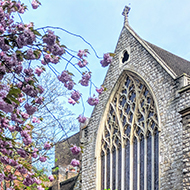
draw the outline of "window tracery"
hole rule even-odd
[[[152,190],[159,189],[159,146],[158,120],[156,107],[152,96],[146,84],[136,75],[128,72],[123,78],[115,95],[109,106],[109,110],[107,114],[107,118],[104,125],[101,144],[101,189],[124,190]]]

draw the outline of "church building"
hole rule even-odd
[[[88,124],[82,131],[83,135],[81,141],[84,147],[84,152],[82,155],[82,190],[105,190],[103,189],[118,190],[185,190],[190,189],[190,62],[156,46],[142,39],[138,35],[130,26],[128,22],[128,15],[130,8],[126,6],[123,12],[125,20],[116,48],[113,60],[108,70],[103,85],[108,89],[99,96],[100,102],[94,109]]]
[[[82,170],[78,177],[70,179],[72,188],[76,190],[149,190],[186,190],[190,189],[190,62],[156,46],[142,39],[138,35],[130,26],[128,22],[128,16],[130,8],[126,6],[123,12],[124,19],[124,25],[119,38],[115,51],[115,55],[109,67],[103,85],[108,89],[99,96],[99,103],[94,109],[90,119],[86,126],[82,128],[80,140],[84,149],[82,156]],[[57,188],[67,190],[63,187],[69,186],[69,182],[59,183]]]

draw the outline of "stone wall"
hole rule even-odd
[[[75,177],[79,174],[78,173],[77,171],[73,172],[74,171],[68,171],[69,167],[68,166],[73,158],[74,158],[80,161],[81,157],[80,155],[77,156],[72,154],[70,150],[70,145],[72,144],[78,146],[80,145],[80,131],[72,136],[56,145],[55,148],[55,160],[58,160],[55,162],[55,166],[52,170],[52,174],[56,175],[57,177],[57,179],[53,182],[52,189],[53,190],[61,190],[67,187],[72,188],[70,187],[71,185],[73,190],[73,187],[77,178]],[[59,169],[54,169],[57,168]]]
[[[98,133],[98,129],[106,106],[110,96],[117,89],[116,85],[119,78],[125,69],[126,70],[136,73],[145,81],[152,91],[157,103],[160,126],[160,136],[159,140],[160,148],[160,190],[172,189],[177,190],[182,189],[183,183],[183,159],[183,151],[182,147],[183,143],[182,139],[183,133],[183,129],[181,121],[181,116],[179,113],[179,106],[181,110],[185,101],[190,105],[190,98],[185,97],[181,99],[183,95],[178,93],[179,87],[179,83],[178,79],[174,80],[148,52],[130,32],[124,27],[121,33],[115,52],[115,56],[112,63],[109,68],[103,84],[108,90],[99,96],[100,102],[94,109],[88,126],[85,130],[88,132],[88,136],[84,140],[84,145],[85,147],[82,159],[82,190],[92,190],[96,189],[96,163],[95,150],[96,140]],[[119,56],[124,49],[128,49],[130,60],[125,64],[121,63]]]

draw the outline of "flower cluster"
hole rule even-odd
[[[79,160],[73,159],[72,160],[70,164],[74,167],[81,165],[80,164]]]
[[[87,118],[81,115],[79,115],[78,119],[79,123],[85,123],[86,119]]]
[[[104,92],[104,87],[102,85],[101,88],[96,88],[96,91],[100,94],[102,94],[103,90]]]
[[[74,86],[74,83],[72,79],[72,74],[65,70],[64,70],[60,76],[58,76],[59,82],[60,80],[63,84],[64,82],[64,85],[68,90],[72,90]]]
[[[79,50],[77,56],[81,58],[82,59],[84,57],[82,56],[87,57],[88,50],[86,49],[84,50]]]
[[[80,151],[81,153],[81,148],[76,146],[77,145],[72,145],[72,147],[70,149],[73,155],[79,155]]]
[[[81,60],[83,61],[79,60],[77,64],[80,68],[81,68],[85,67],[88,63],[86,59]]]
[[[107,66],[111,63],[112,59],[112,58],[109,53],[106,53],[105,55],[104,53],[103,60],[100,61],[100,62],[102,66],[102,67],[106,67]]]
[[[99,99],[95,97],[89,97],[87,101],[89,105],[93,106],[98,104],[99,103]]]
[[[88,86],[89,84],[89,82],[91,77],[91,73],[89,72],[87,73],[83,73],[82,79],[79,81],[82,86]]]
[[[51,148],[51,146],[47,141],[44,145],[44,149],[46,150],[50,150]]]
[[[68,60],[62,56],[66,51],[66,46],[60,44],[60,38],[54,34],[54,32],[45,28],[41,29],[34,29],[34,23],[25,24],[14,21],[14,12],[23,14],[27,8],[21,1],[5,0],[0,0],[0,137],[0,159],[1,163],[0,182],[4,180],[9,182],[13,182],[9,189],[13,190],[15,185],[14,180],[18,180],[18,176],[22,186],[21,189],[28,189],[29,186],[34,186],[35,189],[44,190],[44,186],[35,173],[32,173],[31,160],[43,162],[46,162],[47,158],[46,152],[53,147],[53,143],[49,142],[42,144],[35,143],[35,137],[34,133],[35,127],[43,120],[40,118],[32,116],[43,103],[44,99],[41,94],[46,90],[38,84],[38,79],[42,74],[47,66],[57,75],[55,70],[52,65],[57,63],[62,59]],[[74,54],[65,66],[65,70],[58,76],[58,80],[63,83],[65,88],[72,90],[75,84],[72,73],[66,70],[72,59],[76,59],[80,68],[85,67],[88,63],[86,59],[89,50],[78,50],[77,57]],[[79,102],[82,95],[79,91],[73,90],[68,102],[73,105]],[[91,78],[91,73],[89,70],[82,74],[82,79],[78,82],[83,86],[88,86]],[[105,54],[102,62],[102,66],[107,66],[111,61],[109,54]],[[74,145],[71,149],[72,154],[77,155],[81,152],[81,148]],[[91,97],[87,100],[90,105],[98,105],[98,98]],[[37,0],[32,0],[31,4],[33,9],[37,9],[42,4]],[[81,115],[77,118],[80,123],[86,123],[86,117]],[[74,159],[70,162],[74,167],[81,165],[78,160]],[[96,90],[100,95],[104,89],[102,87]],[[53,181],[54,177],[51,175],[48,180]],[[10,171],[5,170],[10,167]],[[18,171],[21,175],[16,175]],[[42,31],[46,34],[42,35]],[[74,67],[78,70],[73,63]]]
[[[67,102],[73,105],[77,102],[78,102],[79,98],[80,100],[81,93],[80,95],[79,91],[74,91],[71,93],[71,97],[67,100],[69,101]]]

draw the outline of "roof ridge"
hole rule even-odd
[[[175,79],[179,76],[183,75],[185,73],[190,76],[190,61],[189,61],[174,54],[155,45],[148,42],[144,40],[127,24],[124,25],[124,26],[136,39],[153,57],[173,79]]]
[[[179,58],[184,60],[185,61],[189,62],[190,64],[190,61],[173,53],[160,47],[145,40],[144,39],[145,42],[151,45],[156,47],[157,48],[161,49],[161,50],[173,55],[174,56],[178,57]]]

